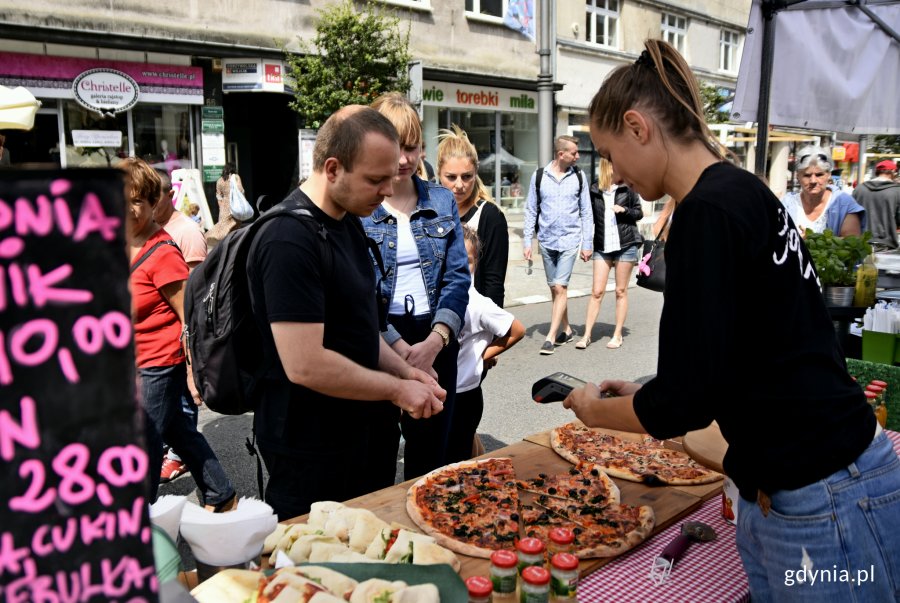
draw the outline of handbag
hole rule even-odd
[[[645,240],[643,248],[644,254],[637,267],[636,282],[638,286],[657,292],[664,292],[665,288],[666,267],[664,254],[665,242],[664,238],[669,226],[670,220],[654,240]]]
[[[239,221],[246,221],[252,219],[254,215],[254,211],[244,195],[240,190],[235,178],[234,173],[230,177],[230,197],[229,201],[232,217]]]

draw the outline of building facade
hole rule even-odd
[[[89,0],[34,0],[28,3],[0,0],[0,85],[28,87],[43,104],[32,132],[6,132],[14,164],[21,167],[114,165],[122,156],[140,156],[169,171],[182,166],[200,171],[208,196],[225,160],[235,163],[252,200],[263,194],[282,197],[301,177],[300,122],[288,105],[293,97],[283,80],[283,50],[296,51],[300,40],[313,37],[317,11],[329,5],[328,0],[189,0],[185,2],[162,0],[152,6],[133,0],[99,3]],[[415,86],[410,96],[421,107],[427,156],[434,160],[439,130],[457,124],[468,132],[481,157],[480,175],[506,206],[522,205],[516,181],[524,190],[538,164],[538,44],[502,23],[508,0],[384,0],[378,3],[408,24]],[[591,96],[611,69],[636,60],[645,38],[662,36],[681,48],[700,78],[726,90],[734,88],[750,0],[707,0],[695,2],[664,2],[656,0],[562,0],[550,3],[553,37],[551,48],[556,86],[555,133],[578,135],[583,151],[591,150],[585,116]],[[135,88],[128,104],[100,114],[93,105],[105,92],[80,95],[76,80],[84,87],[121,86]],[[585,151],[583,168],[593,175],[595,155]]]

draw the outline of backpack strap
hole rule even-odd
[[[140,265],[146,261],[157,249],[164,245],[170,245],[178,248],[177,244],[172,239],[160,240],[155,244],[140,257],[130,268],[130,273],[134,273]]]
[[[535,220],[535,233],[538,229],[538,219],[540,214],[541,194],[541,183],[545,169],[542,167],[537,169],[535,176],[535,197],[536,201]]]

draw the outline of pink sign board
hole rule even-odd
[[[0,52],[0,85],[13,87],[22,86],[30,90],[35,96],[54,98],[74,98],[72,90],[73,81],[85,71],[101,68],[118,70],[130,76],[140,87],[139,102],[154,102],[180,104],[203,104],[203,73],[200,67],[108,60],[102,60],[17,53]]]

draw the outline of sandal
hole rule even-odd
[[[590,337],[584,335],[575,345],[575,349],[586,349],[590,345],[591,341]]]
[[[621,347],[623,343],[623,339],[620,337],[614,337],[605,345],[609,349],[617,349]]]

